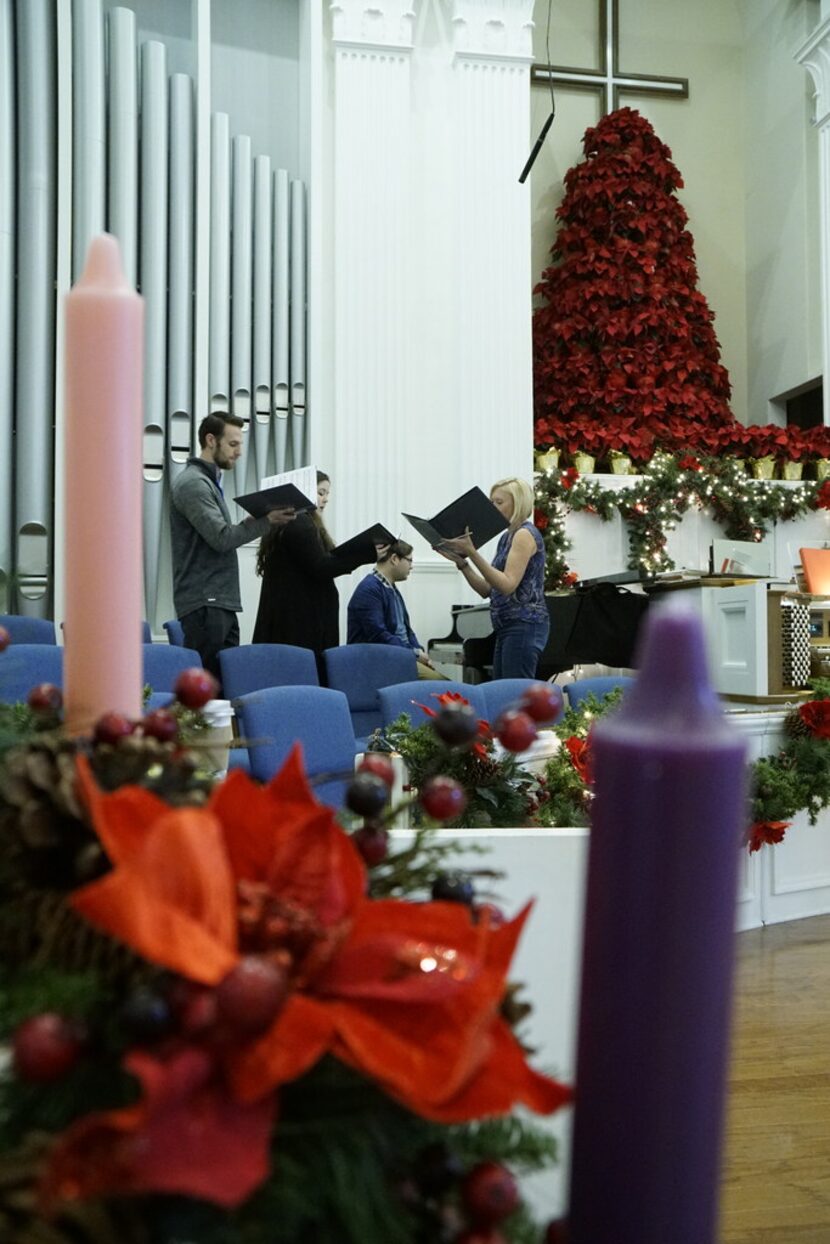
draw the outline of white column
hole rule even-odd
[[[412,175],[410,81],[414,0],[337,0],[331,5],[334,54],[334,403],[329,461],[318,449],[316,466],[333,474],[333,522],[340,541],[378,520],[398,530],[406,471],[405,457],[408,383],[411,367],[409,321],[412,309],[408,275],[412,225],[411,184]]]
[[[453,294],[455,305],[455,449],[473,479],[486,489],[498,478],[512,474],[532,478],[531,231],[529,185],[517,182],[530,146],[530,104],[529,67],[532,60],[532,0],[454,0],[452,11],[454,42],[451,106],[454,135],[453,183],[447,204],[453,220]]]
[[[821,10],[823,21],[795,54],[795,59],[807,69],[814,85],[815,111],[813,122],[819,132],[820,253],[821,257],[822,325],[823,420],[825,425],[830,425],[830,16],[827,11],[829,5],[823,0]]]

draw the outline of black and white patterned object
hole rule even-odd
[[[781,600],[782,616],[782,685],[797,688],[807,687],[810,676],[811,655],[810,642],[810,611],[808,605],[785,597]]]

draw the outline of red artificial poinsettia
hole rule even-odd
[[[564,745],[569,754],[573,766],[579,776],[586,785],[592,785],[593,781],[592,764],[592,759],[590,747],[590,737],[584,739],[574,735],[564,740]]]
[[[75,892],[69,901],[77,913],[148,960],[209,991],[220,985],[243,960],[259,959],[280,967],[289,981],[284,1002],[262,1035],[206,1045],[215,1061],[215,1077],[203,1065],[193,1093],[168,1088],[175,1069],[128,1062],[154,1090],[139,1106],[111,1113],[65,1135],[48,1181],[80,1197],[100,1188],[101,1175],[84,1160],[100,1127],[133,1141],[119,1145],[119,1161],[130,1162],[165,1113],[173,1134],[184,1136],[196,1112],[205,1127],[204,1145],[194,1162],[219,1139],[236,1107],[251,1148],[253,1169],[262,1172],[262,1118],[243,1113],[257,1104],[273,1113],[275,1089],[305,1073],[327,1052],[378,1082],[387,1093],[423,1117],[450,1122],[505,1112],[519,1102],[538,1112],[551,1112],[570,1098],[567,1088],[529,1068],[518,1043],[499,1013],[511,959],[529,909],[499,928],[475,923],[463,904],[369,900],[364,862],[330,809],[317,803],[303,775],[298,747],[274,780],[264,788],[237,771],[216,788],[205,808],[172,808],[138,787],[102,795],[83,761],[79,767],[81,792],[114,871]],[[151,1188],[157,1163],[109,1173],[119,1188],[133,1180]],[[212,1182],[189,1168],[187,1151],[182,1149],[175,1176],[179,1191]],[[218,1184],[216,1199],[225,1204],[240,1192]],[[187,1046],[200,1049],[198,1037],[190,1035]]]
[[[791,822],[771,821],[760,821],[752,824],[747,833],[747,841],[750,854],[756,852],[766,845],[773,845],[783,841],[786,831],[790,826]]]
[[[269,1144],[276,1116],[276,1093],[252,1103],[239,1103],[229,1094],[208,1051],[187,1045],[163,1060],[143,1051],[132,1051],[125,1059],[125,1066],[140,1082],[144,1091],[140,1103],[125,1109],[93,1113],[78,1120],[60,1137],[51,1154],[40,1192],[47,1207],[60,1201],[104,1195],[131,1195],[154,1192],[194,1196],[230,1209],[242,1203],[269,1173]]]
[[[700,462],[692,455],[687,454],[682,456],[678,461],[678,468],[681,470],[700,472],[702,469]]]
[[[818,508],[830,509],[830,479],[825,479],[822,483],[816,497],[816,504]]]
[[[814,737],[830,739],[830,699],[818,699],[800,705],[798,709],[799,716]]]
[[[574,467],[570,467],[563,472],[560,478],[560,483],[563,489],[570,490],[579,479],[580,474]]]
[[[537,507],[534,510],[533,522],[537,529],[541,532],[546,530],[549,524],[549,517],[545,512]]]

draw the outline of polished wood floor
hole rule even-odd
[[[736,1009],[721,1214],[720,1244],[830,1244],[830,916],[821,916],[740,934],[738,940]]]

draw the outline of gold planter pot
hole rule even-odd
[[[785,480],[790,480],[792,481],[801,480],[803,472],[803,463],[799,461],[783,460],[781,463],[781,478]]]
[[[776,461],[774,457],[770,455],[766,455],[759,458],[750,459],[751,470],[753,478],[765,480],[769,480],[775,478]]]
[[[830,477],[830,458],[818,458],[815,462],[815,475],[817,480],[823,480]]]
[[[579,452],[575,452],[572,456],[572,463],[575,469],[581,474],[593,474],[595,470],[596,460],[594,456],[587,453]]]
[[[558,468],[560,456],[560,450],[554,446],[547,449],[547,450],[535,453],[534,458],[535,467],[537,471],[544,472],[550,470],[554,470]]]
[[[612,452],[609,456],[609,461],[611,473],[618,475],[626,475],[631,473],[631,468],[632,464],[631,459],[628,455],[618,452]]]

